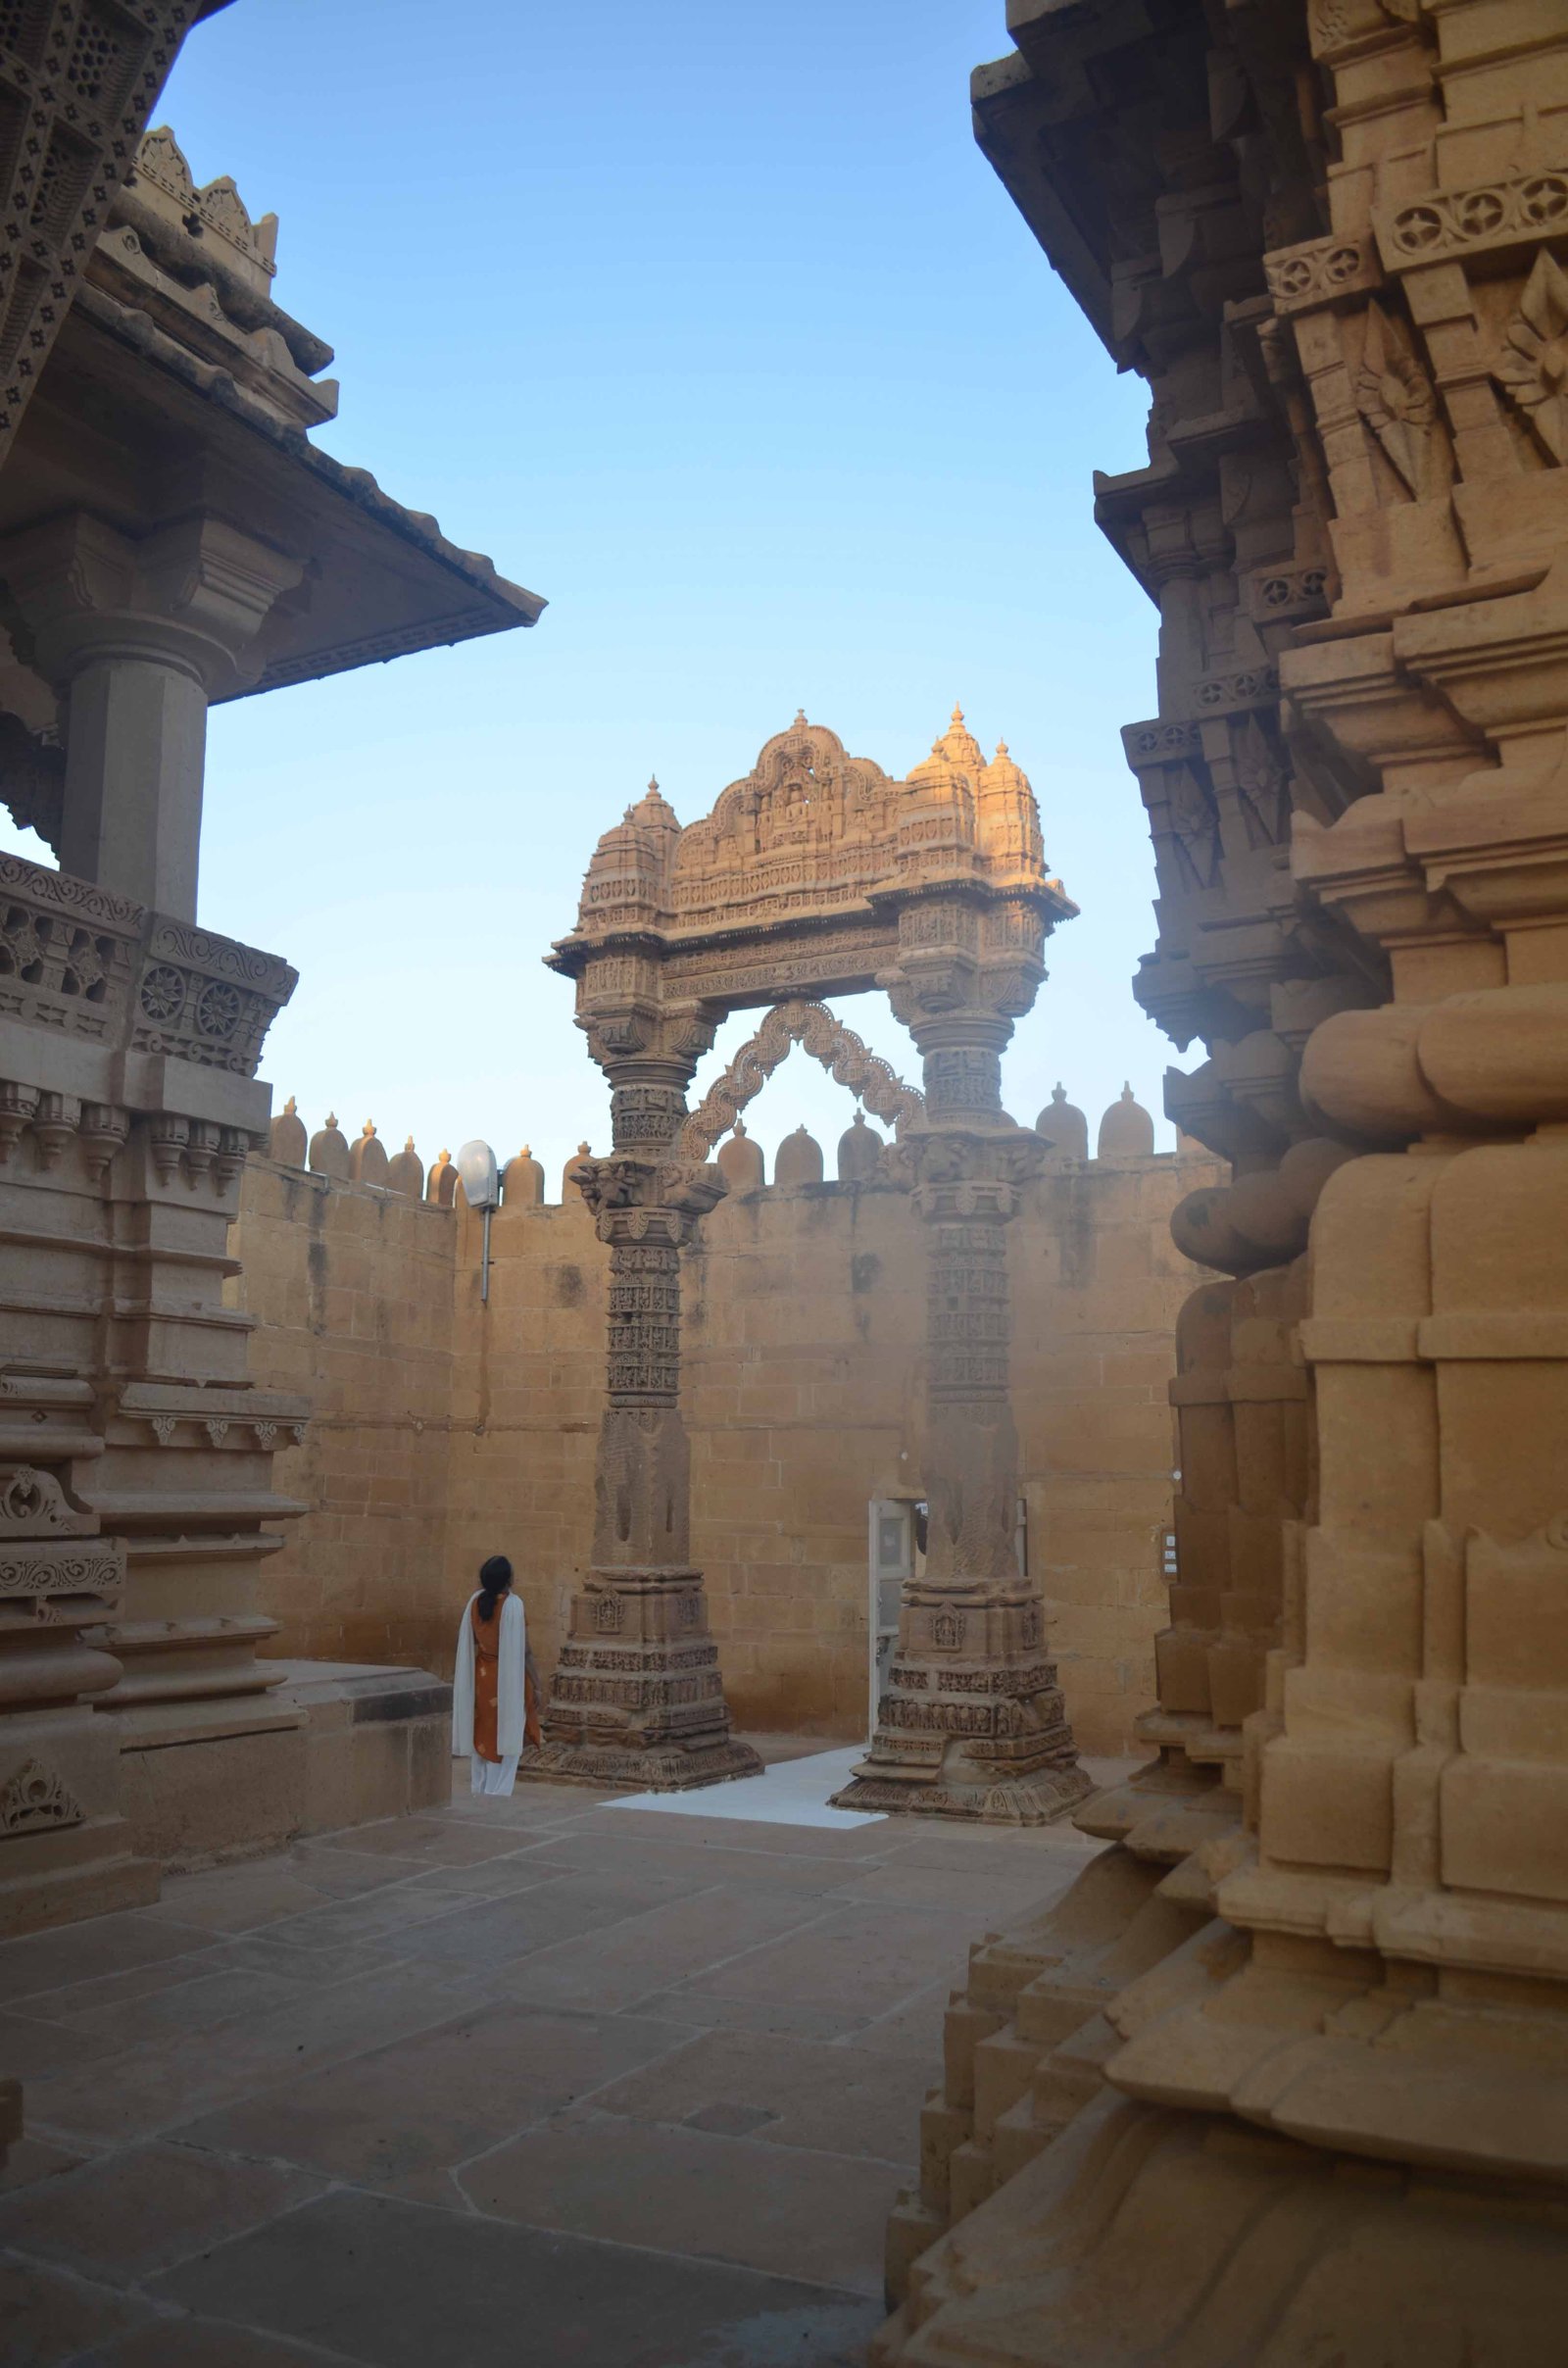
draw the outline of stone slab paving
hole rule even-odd
[[[1061,1891],[1093,1850],[1072,1832],[954,1831],[897,1819],[846,1830],[622,1812],[580,1789],[530,1786],[510,1801],[474,1801],[317,1840],[269,1860],[168,1881],[158,1905],[0,1946],[0,2071],[24,2079],[27,2133],[0,2181],[0,2350],[7,2368],[521,2368],[559,2358],[583,2368],[856,2368],[882,2314],[880,2253],[885,2213],[915,2159],[918,2108],[938,2067],[942,2010],[971,1940]]]

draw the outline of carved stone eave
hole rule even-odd
[[[5,229],[9,266],[23,261],[24,270],[10,272],[0,325],[0,442],[15,435],[81,285],[79,276],[121,183],[133,166],[136,144],[188,28],[225,0],[154,0],[106,22],[67,0],[44,0],[8,21],[4,38],[4,81],[9,96],[5,135]]]
[[[1041,92],[1027,60],[1016,51],[972,71],[970,89],[974,133],[978,144],[1102,342],[1113,352],[1111,282],[1102,261],[1040,161],[1038,137]]]
[[[99,286],[82,285],[15,442],[15,464],[0,478],[0,533],[10,534],[37,522],[37,486],[48,484],[50,510],[115,508],[117,526],[135,540],[167,518],[170,500],[167,455],[174,439],[189,498],[241,519],[266,512],[271,532],[312,569],[308,589],[279,602],[258,640],[258,666],[232,695],[244,695],[537,620],[545,601],[502,578],[488,561],[450,542],[432,519],[390,500],[370,475],[322,452],[216,362],[204,361]],[[98,441],[79,432],[82,419],[112,414],[128,481],[160,488],[160,505],[126,515],[120,477],[106,483]]]

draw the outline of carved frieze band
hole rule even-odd
[[[9,1540],[0,1543],[0,1599],[30,1599],[43,1618],[49,1617],[44,1599],[56,1596],[90,1596],[103,1599],[106,1606],[118,1601],[124,1582],[123,1551],[117,1542],[96,1540],[80,1542]]]
[[[1375,247],[1370,239],[1326,237],[1272,252],[1263,258],[1266,283],[1279,315],[1286,317],[1377,288],[1384,276]]]
[[[0,857],[0,1013],[92,1042],[122,1044],[247,1076],[254,1074],[268,1028],[297,984],[297,973],[277,958],[157,913],[71,877],[8,855]]]
[[[680,1329],[679,1251],[668,1243],[615,1244],[612,1247],[609,1297],[609,1342],[608,1386],[612,1401],[675,1400],[679,1382]]]
[[[1378,208],[1373,218],[1378,246],[1388,271],[1404,271],[1452,256],[1535,243],[1544,236],[1568,236],[1568,169],[1536,171],[1508,179],[1451,191],[1433,191],[1416,200]]]

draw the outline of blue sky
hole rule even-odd
[[[987,749],[1004,734],[1038,791],[1048,858],[1084,910],[1050,948],[1053,974],[1006,1059],[1008,1107],[1029,1121],[1059,1075],[1093,1121],[1126,1077],[1155,1112],[1169,1048],[1132,1003],[1129,974],[1153,936],[1152,862],[1117,728],[1153,711],[1154,614],[1093,526],[1091,470],[1142,462],[1142,389],[1117,376],[971,141],[967,70],[1006,49],[1002,0],[799,0],[772,10],[703,0],[459,0],[437,20],[414,0],[240,0],[191,36],[161,106],[200,179],[231,172],[251,212],[280,215],[277,300],[336,346],[341,417],[317,439],[552,603],[537,628],[234,704],[213,716],[201,904],[209,924],[289,957],[303,981],[271,1040],[266,1070],[314,1126],[331,1106],[351,1134],[369,1115],[394,1149],[411,1129],[424,1157],[480,1133],[505,1157],[526,1138],[554,1169],[583,1136],[606,1146],[608,1098],[570,1017],[570,990],[538,958],[569,926],[591,846],[655,772],[684,821],[705,811],[799,706],[896,774],[922,757],[957,699]],[[755,1131],[767,1143],[805,1118],[832,1149],[850,1102],[798,1054],[757,1107]],[[907,1075],[913,1049],[878,997],[843,1011]]]

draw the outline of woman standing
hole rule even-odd
[[[523,1744],[538,1746],[541,1739],[536,1712],[536,1696],[522,1602],[513,1593],[513,1567],[505,1555],[491,1555],[481,1567],[479,1588],[466,1604],[459,1631],[453,1693],[452,1754],[470,1756],[472,1793],[510,1797]]]

